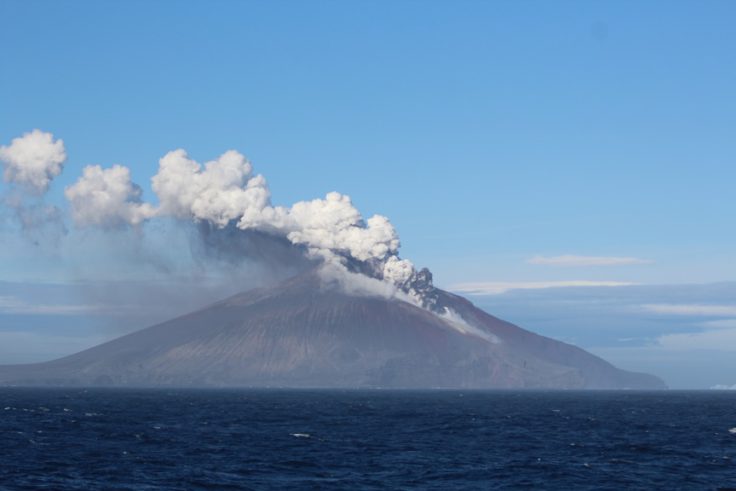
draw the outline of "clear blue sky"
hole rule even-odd
[[[450,286],[468,282],[613,281],[654,285],[736,281],[736,199],[733,189],[736,178],[736,3],[724,1],[477,2],[399,1],[229,2],[139,1],[113,2],[4,0],[0,5],[0,144],[37,127],[64,139],[70,159],[50,191],[49,201],[62,205],[62,189],[76,180],[85,164],[128,165],[148,200],[154,198],[148,184],[163,153],[182,146],[201,162],[232,148],[242,151],[268,179],[277,205],[322,196],[333,189],[348,194],[365,214],[387,214],[401,233],[404,256],[433,269],[439,285]],[[537,254],[644,258],[644,264],[566,267],[526,263]],[[17,280],[33,268],[20,250],[7,246],[1,256],[0,279]],[[42,270],[29,275],[43,281]]]

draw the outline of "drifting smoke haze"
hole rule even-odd
[[[73,230],[65,239],[62,250],[74,250],[88,271],[101,269],[102,280],[57,289],[41,285],[47,293],[24,296],[12,285],[0,286],[0,309],[10,313],[54,314],[69,325],[85,322],[108,331],[127,329],[134,322],[148,327],[48,363],[0,367],[0,384],[140,385],[329,387],[578,388],[663,388],[663,383],[655,377],[622,371],[576,348],[536,335],[486,314],[463,298],[435,288],[429,270],[419,270],[399,255],[400,237],[389,220],[380,214],[365,218],[347,195],[331,192],[319,198],[283,206],[273,205],[267,181],[239,151],[231,150],[201,165],[180,148],[163,155],[150,184],[157,201],[145,201],[142,187],[133,181],[129,167],[88,165],[64,193]],[[40,199],[61,170],[65,155],[61,141],[36,129],[3,148],[4,177],[24,201],[29,195]],[[127,269],[142,271],[153,266],[135,282],[123,279]],[[97,326],[98,319],[118,316],[116,324]],[[81,296],[73,302],[61,301],[71,294]]]
[[[44,195],[53,179],[61,173],[67,157],[63,139],[54,139],[53,135],[36,129],[12,140],[8,146],[0,146],[0,162],[3,166],[3,178],[9,185],[9,190],[2,198],[5,208],[11,211],[12,219],[20,228],[24,237],[37,246],[48,245],[55,248],[67,231],[60,208],[44,203]]]
[[[32,192],[40,194],[46,191],[52,179],[61,173],[63,164],[66,160],[66,153],[63,140],[54,140],[53,135],[37,129],[13,139],[10,145],[0,147],[0,160],[4,165],[4,178],[6,182],[20,185]]]
[[[141,202],[141,188],[131,182],[129,169],[120,165],[115,165],[108,169],[104,169],[98,165],[91,165],[84,168],[82,177],[73,185],[65,189],[65,195],[71,206],[72,216],[76,224],[82,226],[116,227],[127,225],[138,225],[147,219],[153,217],[153,206]]]
[[[142,188],[132,181],[130,169],[119,163],[111,166],[87,165],[76,182],[65,189],[71,220],[78,231],[96,231],[104,235],[120,234],[145,235],[154,223],[175,223],[190,233],[191,256],[203,271],[215,264],[226,264],[224,270],[239,271],[244,268],[253,276],[270,276],[277,280],[318,265],[325,283],[336,283],[351,293],[394,297],[437,311],[431,273],[425,269],[418,272],[411,262],[399,256],[399,236],[389,219],[378,214],[365,219],[348,196],[337,192],[326,193],[325,197],[282,206],[273,205],[266,177],[254,172],[253,165],[239,151],[229,150],[215,159],[202,164],[190,158],[184,149],[169,151],[160,159],[157,173],[151,177],[151,186],[158,203],[144,202]],[[63,141],[46,132],[35,130],[11,141],[9,146],[0,148],[0,159],[4,166],[4,178],[13,188],[16,210],[29,210],[28,199],[41,200],[53,179],[62,172],[66,154]],[[61,210],[36,203],[33,214],[16,212],[24,228],[52,220],[64,226]],[[155,261],[156,253],[147,253],[134,247],[128,251],[131,261]],[[166,259],[161,259],[159,270],[167,270]]]

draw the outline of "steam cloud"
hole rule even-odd
[[[330,261],[356,260],[360,262],[377,261],[387,266],[381,275],[398,282],[407,280],[414,268],[408,261],[398,259],[399,238],[393,226],[386,217],[376,215],[366,220],[352,204],[349,197],[335,192],[327,194],[325,198],[299,202],[288,208],[272,205],[270,191],[263,175],[253,175],[251,163],[239,152],[231,150],[202,166],[188,157],[182,149],[170,152],[160,160],[159,172],[152,178],[152,187],[159,199],[160,206],[155,213],[208,222],[223,228],[233,221],[240,230],[258,230],[287,238],[292,244],[305,246],[309,254]]]
[[[95,225],[100,226],[118,226],[123,224],[136,225],[153,216],[154,210],[150,204],[141,202],[141,188],[131,182],[129,169],[123,166],[115,165],[108,169],[103,169],[98,165],[84,167],[82,177],[73,185],[65,189],[65,195],[70,203],[73,217],[77,224],[83,226]]]
[[[18,184],[38,194],[45,193],[52,179],[61,173],[63,164],[66,160],[66,154],[63,140],[59,139],[54,141],[52,134],[35,129],[34,130],[12,140],[11,145],[0,147],[0,160],[4,166],[4,178],[6,182]]]
[[[0,146],[0,162],[4,169],[3,180],[11,185],[11,191],[3,199],[4,204],[14,211],[16,220],[22,230],[24,235],[37,245],[45,240],[55,244],[67,232],[63,222],[61,210],[43,202],[43,196],[53,179],[61,173],[67,157],[63,140],[59,139],[55,140],[52,134],[36,129],[12,140],[9,146]]]
[[[244,242],[255,243],[265,236],[290,243],[309,259],[327,263],[333,276],[335,270],[361,274],[380,281],[425,307],[432,308],[436,302],[431,275],[427,269],[417,271],[411,262],[399,257],[400,238],[388,218],[377,214],[365,219],[348,196],[335,192],[328,193],[324,198],[298,202],[289,207],[273,206],[267,180],[261,174],[254,174],[252,164],[238,151],[230,150],[203,165],[190,158],[183,149],[168,152],[160,159],[158,172],[151,179],[152,188],[158,199],[158,205],[143,202],[141,187],[132,182],[129,168],[121,165],[104,168],[98,165],[86,166],[79,180],[64,191],[76,226],[106,228],[135,227],[157,217],[171,217],[195,223],[202,230],[218,230],[230,235],[235,231],[250,239]],[[45,192],[53,178],[59,175],[66,157],[63,141],[38,129],[13,140],[10,146],[0,148],[0,158],[5,165],[5,180],[20,185],[40,195]]]
[[[75,222],[81,226],[117,227],[124,224],[135,226],[150,218],[166,216],[210,224],[220,229],[233,226],[242,231],[256,231],[286,239],[293,245],[303,247],[307,256],[388,282],[425,306],[432,303],[429,296],[414,286],[417,280],[432,281],[428,271],[417,272],[411,262],[398,256],[400,241],[396,230],[386,217],[377,214],[365,220],[348,196],[335,192],[328,193],[325,198],[298,202],[289,207],[273,206],[266,179],[261,174],[254,174],[252,164],[239,152],[231,150],[203,165],[190,158],[183,149],[170,152],[160,159],[158,173],[151,178],[152,188],[160,201],[157,207],[140,201],[140,188],[131,182],[129,170],[121,165],[104,170],[98,166],[86,167],[80,180],[66,190]]]

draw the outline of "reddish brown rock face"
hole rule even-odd
[[[441,388],[664,389],[662,381],[653,376],[622,371],[579,348],[531,333],[483,312],[463,298],[437,289],[437,307],[452,309],[482,335],[463,333],[442,317],[407,302],[379,297],[348,295],[335,286],[325,286],[313,271],[289,280],[273,288],[255,290],[237,295],[204,309],[134,333],[71,356],[47,363],[0,367],[0,384],[41,385],[192,386],[243,387],[346,387]]]

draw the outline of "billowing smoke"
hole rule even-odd
[[[17,184],[40,195],[46,191],[52,179],[61,173],[63,164],[66,160],[66,153],[63,140],[59,139],[54,141],[53,135],[39,130],[34,130],[12,140],[10,146],[0,146],[0,161],[4,166],[4,178],[6,182]]]
[[[77,183],[67,188],[66,195],[70,202],[75,223],[82,226],[118,227],[122,225],[136,226],[153,217],[173,217],[207,225],[206,232],[239,230],[251,243],[258,237],[270,237],[290,243],[311,260],[328,263],[347,272],[359,273],[384,282],[425,307],[433,308],[436,302],[430,271],[417,271],[411,262],[398,256],[400,242],[396,230],[386,217],[378,215],[365,219],[348,196],[333,191],[324,198],[298,202],[289,207],[273,206],[266,178],[254,173],[252,164],[239,152],[231,150],[203,165],[190,158],[183,149],[170,152],[160,159],[158,172],[151,180],[152,188],[158,199],[158,207],[142,202],[140,188],[131,182],[129,169],[121,166],[103,169],[98,166],[87,167]],[[246,246],[240,252],[246,257],[250,252]]]
[[[151,186],[158,199],[158,204],[143,202],[142,188],[133,182],[129,168],[118,164],[107,168],[96,165],[85,166],[81,177],[64,191],[76,226],[104,229],[140,228],[154,218],[176,219],[192,225],[208,255],[230,260],[278,265],[284,270],[298,270],[315,263],[325,263],[331,282],[341,270],[345,281],[363,276],[380,283],[363,282],[362,290],[391,291],[404,298],[436,311],[437,296],[428,270],[417,271],[411,262],[399,256],[400,241],[396,230],[386,217],[379,215],[364,218],[347,195],[331,192],[322,198],[298,202],[290,206],[273,206],[266,178],[253,172],[253,166],[242,154],[234,150],[227,151],[214,160],[201,164],[190,158],[183,149],[168,152],[160,159],[158,172],[151,178]],[[18,221],[24,229],[45,226],[52,222],[63,225],[60,210],[43,203],[43,196],[53,179],[62,172],[66,154],[63,141],[46,132],[34,130],[15,139],[7,146],[0,147],[0,160],[4,167],[4,178],[11,186],[11,194],[4,200],[16,213]]]
[[[204,167],[188,157],[185,151],[180,149],[167,153],[159,162],[159,171],[152,179],[152,187],[159,199],[159,214],[210,222],[219,227],[223,227],[241,218],[246,210],[261,210],[269,204],[270,195],[264,179],[260,176],[252,176],[252,165],[237,151],[228,151],[215,160],[206,163]]]
[[[251,280],[255,277],[266,276],[267,280],[280,281],[306,270],[311,269],[317,265],[315,260],[305,255],[303,248],[296,246],[284,238],[256,230],[240,230],[232,223],[224,227],[219,227],[209,222],[200,221],[188,229],[194,234],[190,236],[190,246],[192,259],[204,268],[211,268],[214,263],[237,275],[239,269],[244,270]]]
[[[11,187],[2,200],[7,207],[14,212],[14,220],[20,227],[25,237],[35,244],[50,243],[55,246],[66,232],[60,208],[44,203],[44,195],[53,179],[61,173],[67,157],[63,140],[54,138],[52,134],[36,129],[12,140],[8,146],[0,146],[0,162],[3,167],[3,178]]]
[[[92,165],[84,168],[82,177],[73,185],[65,189],[65,195],[70,203],[73,219],[78,225],[85,226],[93,225],[105,227],[114,227],[122,225],[138,225],[154,215],[154,208],[149,204],[141,202],[141,188],[131,182],[129,169],[123,166],[115,165],[108,169],[103,169],[98,165]]]

